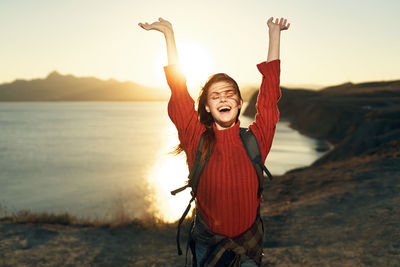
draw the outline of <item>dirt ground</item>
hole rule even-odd
[[[357,158],[347,161],[325,164],[291,172],[277,178],[266,185],[261,213],[266,227],[266,240],[264,244],[264,253],[263,266],[400,266],[400,164],[399,158],[388,158],[384,156],[375,156],[368,158]],[[184,266],[185,258],[176,254],[176,224],[159,224],[150,226],[142,222],[137,222],[115,227],[106,226],[72,225],[37,223],[17,223],[9,219],[3,218],[0,224],[0,266]]]

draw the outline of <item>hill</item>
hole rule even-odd
[[[355,84],[349,83],[325,88],[319,91],[300,89],[290,89],[282,88],[282,97],[278,104],[281,119],[289,120],[293,128],[298,130],[302,133],[315,138],[327,140],[334,145],[335,149],[326,155],[322,160],[342,159],[361,155],[371,149],[375,149],[379,146],[388,146],[392,140],[400,140],[400,81],[390,81],[388,82],[372,82]],[[245,115],[254,116],[258,91],[252,97],[247,108],[244,112]]]
[[[103,80],[92,77],[76,77],[72,75],[62,75],[53,70],[45,79],[36,79],[28,80],[18,79],[10,83],[6,83],[0,84],[0,101],[164,101],[169,98],[170,92],[168,88],[161,89],[144,86],[129,81],[121,82],[113,79]]]

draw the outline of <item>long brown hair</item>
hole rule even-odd
[[[201,123],[205,126],[206,130],[205,130],[203,139],[201,161],[204,161],[209,151],[212,151],[215,143],[215,134],[213,128],[214,119],[212,116],[211,112],[207,112],[205,107],[207,103],[208,96],[208,92],[211,85],[217,82],[224,81],[230,83],[235,89],[238,94],[240,100],[242,99],[239,87],[235,80],[226,74],[224,73],[218,73],[209,77],[209,78],[205,84],[202,88],[199,96],[197,100],[198,106],[198,118]],[[172,153],[176,155],[184,151],[180,143]],[[237,115],[236,121],[237,123],[240,113],[240,108]]]

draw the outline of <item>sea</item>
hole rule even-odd
[[[0,215],[10,215],[26,210],[33,212],[44,212],[58,214],[66,213],[82,219],[110,221],[123,218],[130,219],[153,216],[166,221],[173,221],[178,219],[185,208],[190,197],[189,189],[176,196],[171,196],[169,192],[185,184],[188,173],[184,154],[176,156],[170,153],[179,142],[176,129],[167,115],[167,102],[0,102]],[[308,166],[324,154],[320,150],[321,142],[302,135],[289,127],[289,122],[281,121],[277,125],[276,134],[266,164],[272,174],[279,175],[296,168]],[[241,126],[248,126],[254,118],[240,116]]]

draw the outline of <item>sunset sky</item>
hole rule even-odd
[[[186,0],[150,1],[126,0],[105,1],[49,0],[0,0],[0,83],[11,82],[16,79],[44,78],[53,70],[77,76],[93,76],[103,79],[114,78],[121,81],[128,80],[151,86],[166,86],[162,68],[166,63],[165,43],[162,34],[153,31],[148,32],[137,26],[137,22],[151,22],[161,17],[173,22],[179,52],[191,86],[196,87],[214,72],[226,72],[238,81],[239,85],[258,84],[261,79],[255,65],[266,59],[268,46],[267,21],[269,17],[286,17],[292,26],[281,35],[281,85],[309,84],[320,85],[330,85],[342,83],[400,79],[400,0],[333,1],[303,0],[271,1],[267,0],[197,1]]]

